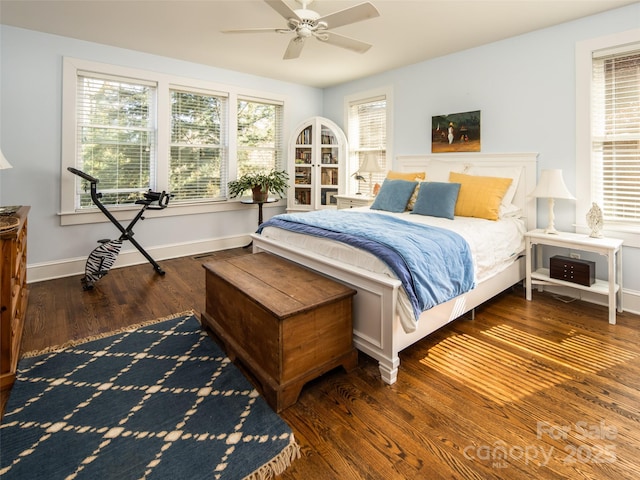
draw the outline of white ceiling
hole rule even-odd
[[[336,28],[334,32],[374,44],[368,52],[361,54],[308,39],[300,58],[292,60],[281,59],[292,35],[275,33],[221,34],[224,29],[263,27],[281,28],[286,26],[286,20],[262,0],[0,0],[0,23],[189,61],[316,87],[326,87],[558,24],[633,3],[638,0],[370,0],[380,12],[380,17]],[[323,15],[358,4],[365,0],[345,1],[317,0],[308,7]],[[285,0],[292,9],[301,8],[295,0]]]

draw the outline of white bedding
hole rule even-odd
[[[455,220],[407,213],[393,213],[377,210],[371,210],[367,207],[359,207],[351,211],[369,211],[381,214],[394,216],[417,223],[449,229],[461,235],[469,244],[473,259],[475,280],[477,284],[496,275],[510,265],[524,250],[524,235],[526,228],[524,220],[517,216],[513,216],[494,221],[468,217],[455,217]],[[262,232],[262,236],[331,258],[373,272],[395,277],[390,268],[375,256],[361,249],[339,242],[324,238],[305,235],[267,226]],[[403,290],[398,299],[397,312],[406,333],[416,330],[416,322],[410,302]]]

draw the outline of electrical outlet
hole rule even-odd
[[[570,258],[576,259],[580,259],[580,254],[578,253],[571,253],[569,254]]]

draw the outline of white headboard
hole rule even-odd
[[[514,198],[513,203],[521,208],[526,218],[527,230],[537,229],[537,215],[536,198],[527,196],[535,188],[537,180],[537,153],[448,153],[444,154],[409,155],[396,157],[396,162],[393,169],[404,172],[426,171],[429,181],[429,164],[434,168],[437,164],[440,171],[444,167],[450,166],[452,170],[464,173],[471,166],[511,169],[516,168],[522,169]]]

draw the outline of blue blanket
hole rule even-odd
[[[416,320],[423,311],[470,290],[475,286],[473,264],[469,245],[459,234],[442,228],[422,225],[383,214],[345,210],[322,210],[303,213],[276,215],[259,227],[258,234],[266,227],[271,226],[295,232],[333,239],[368,251],[377,256],[389,266],[402,283],[412,305]]]

